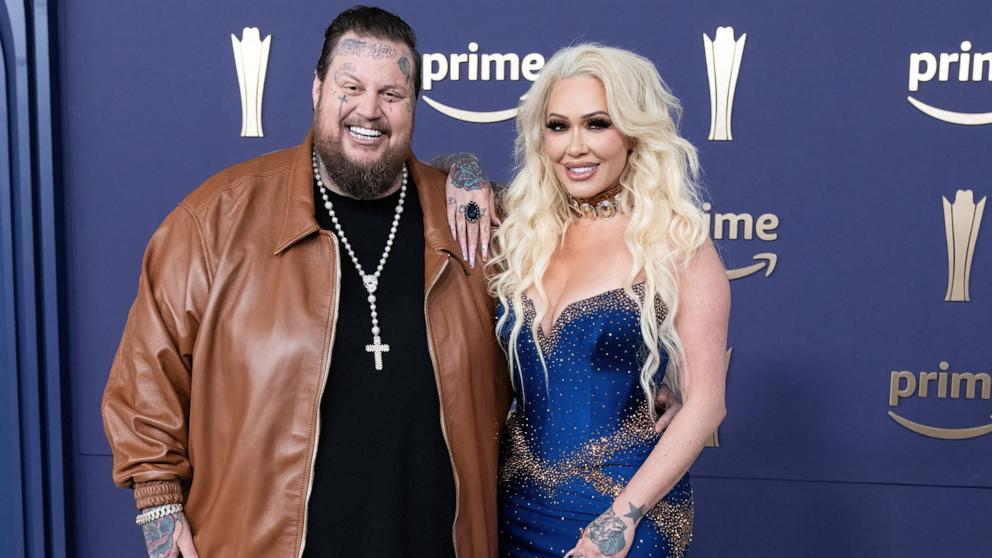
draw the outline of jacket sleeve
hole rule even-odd
[[[113,480],[118,486],[134,488],[137,508],[183,502],[183,486],[193,478],[188,451],[188,426],[193,350],[202,313],[209,293],[210,266],[196,219],[185,206],[180,205],[168,216],[150,240],[144,255],[136,298],[129,312],[127,322],[103,396],[102,409],[104,429],[113,453]]]

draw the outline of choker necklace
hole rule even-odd
[[[609,219],[621,212],[620,199],[620,194],[623,189],[622,184],[619,183],[589,198],[576,198],[569,195],[569,206],[574,211],[582,218],[591,219],[601,218],[602,219]]]
[[[382,256],[374,273],[369,275],[365,273],[346,237],[336,215],[324,185],[320,176],[316,151],[312,152],[313,175],[324,202],[324,207],[329,214],[337,233],[338,238],[346,250],[362,279],[363,285],[368,293],[368,302],[370,307],[373,343],[365,346],[366,352],[373,353],[374,368],[381,371],[383,368],[382,353],[389,352],[390,346],[381,342],[375,295],[379,278],[392,248],[403,209],[407,186],[408,174],[404,164],[402,174],[402,184],[400,191],[399,200],[395,210],[395,214]]]

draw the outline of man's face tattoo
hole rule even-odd
[[[413,92],[409,49],[405,45],[373,38],[359,37],[349,33],[340,39],[331,56],[331,62],[323,80],[315,79],[314,144],[324,169],[335,186],[348,195],[360,199],[378,198],[397,184],[411,144],[413,125]],[[405,106],[406,110],[392,110],[397,102]]]

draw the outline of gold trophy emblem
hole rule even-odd
[[[970,301],[969,286],[972,260],[987,196],[983,197],[976,205],[972,190],[957,190],[953,204],[947,198],[942,196],[947,247],[948,269],[948,283],[944,301],[963,302]]]
[[[263,137],[261,114],[267,63],[271,38],[271,34],[261,41],[259,28],[247,27],[242,30],[242,37],[240,41],[233,33],[231,38],[239,84],[242,112],[242,118],[241,137]]]
[[[734,39],[734,28],[728,27],[717,27],[714,40],[704,33],[704,41],[711,106],[711,124],[708,139],[714,141],[732,141],[731,120],[735,90],[747,34],[742,34],[738,39]]]

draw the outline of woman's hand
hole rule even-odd
[[[463,258],[469,262],[470,267],[475,268],[477,250],[483,263],[488,262],[491,226],[500,224],[495,211],[494,191],[490,182],[483,173],[478,160],[474,155],[463,153],[436,159],[447,165],[448,177],[446,184],[447,218],[453,238],[460,244]],[[468,207],[474,203],[474,207]]]
[[[661,413],[655,424],[655,431],[661,433],[669,426],[677,413],[681,410],[682,404],[677,396],[667,385],[663,384],[660,389],[657,390],[655,403],[657,411]]]
[[[149,558],[199,558],[193,542],[192,533],[188,522],[182,512],[177,512],[141,526]]]
[[[630,549],[634,540],[636,527],[645,514],[645,506],[636,506],[629,501],[622,504],[618,500],[607,510],[593,521],[584,529],[577,544],[565,556],[571,558],[622,558],[626,556]]]

